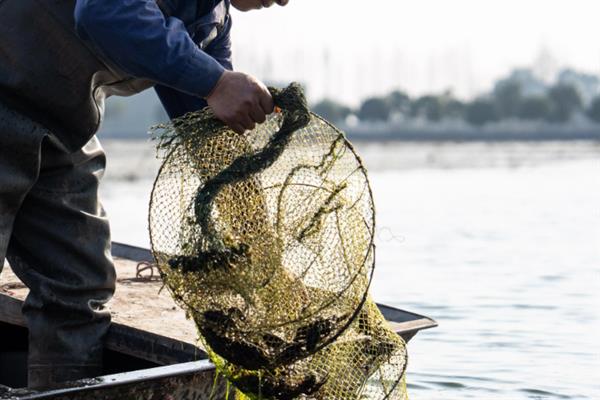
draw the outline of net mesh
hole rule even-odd
[[[407,359],[405,343],[402,338],[389,329],[383,316],[374,302],[369,300],[365,304],[356,319],[346,331],[331,345],[309,357],[289,365],[270,370],[246,370],[228,362],[216,354],[211,354],[211,358],[224,374],[244,395],[237,396],[240,399],[308,399],[321,400],[374,399],[381,400],[386,399],[407,400],[406,392],[403,380]]]
[[[149,221],[152,250],[167,287],[194,320],[207,351],[220,370],[250,398],[312,398],[319,399],[390,398],[404,371],[405,359],[404,346],[400,338],[384,327],[385,321],[373,303],[366,300],[374,265],[374,213],[372,197],[365,169],[352,147],[339,130],[309,111],[299,86],[293,84],[283,91],[273,90],[275,103],[283,109],[247,135],[239,135],[225,127],[206,110],[189,114],[156,128],[165,157],[152,192]],[[361,393],[376,385],[372,379],[395,384],[380,390],[385,396],[364,397]]]

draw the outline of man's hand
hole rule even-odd
[[[265,85],[256,79],[249,75],[237,72],[225,71],[216,85],[212,92],[206,99],[209,106],[212,110],[217,118],[221,120],[237,133],[242,134],[247,130],[253,130],[256,123],[263,123],[266,119],[266,115],[272,113],[274,109],[273,99]]]

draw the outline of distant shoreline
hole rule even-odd
[[[444,141],[451,142],[497,142],[520,141],[534,142],[537,141],[576,141],[581,140],[600,141],[600,131],[596,130],[575,130],[570,132],[560,131],[550,132],[552,131],[504,131],[500,130],[494,131],[473,131],[451,130],[438,131],[430,130],[374,130],[361,130],[347,129],[346,132],[348,138],[354,141],[393,141],[426,142]]]
[[[356,129],[349,128],[342,129],[350,140],[364,142],[466,142],[514,142],[571,141],[600,141],[600,131],[591,129],[587,130],[575,130],[568,132],[562,131],[524,131],[508,131],[496,130],[492,131],[432,130],[409,129],[405,130],[367,129]],[[150,140],[151,136],[144,132],[108,132],[104,131],[99,134],[99,138],[108,139],[137,140],[145,139]]]

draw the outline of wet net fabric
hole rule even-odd
[[[386,322],[367,294],[374,267],[374,213],[372,196],[364,167],[342,132],[309,111],[299,86],[293,85],[282,91],[273,90],[274,100],[281,110],[251,132],[240,135],[225,127],[206,110],[189,114],[157,128],[164,160],[152,192],[149,220],[152,249],[166,285],[196,324],[204,346],[218,368],[247,398],[282,399],[306,398],[323,399],[372,399],[403,398],[401,382],[406,362],[405,346],[401,339],[386,327]]]
[[[292,364],[269,370],[252,371],[246,370],[227,362],[217,355],[211,353],[211,357],[220,370],[241,392],[237,399],[312,399],[316,400],[371,399],[391,399],[404,400],[408,399],[404,382],[404,375],[407,359],[405,344],[402,338],[389,329],[383,316],[374,302],[368,299],[354,322],[334,343],[311,356]]]

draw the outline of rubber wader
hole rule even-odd
[[[0,104],[0,266],[4,261],[5,255],[15,273],[31,290],[22,310],[29,327],[29,386],[33,388],[53,387],[57,382],[100,375],[102,366],[102,339],[110,324],[110,314],[102,306],[113,294],[115,286],[115,273],[110,254],[110,237],[108,221],[97,199],[98,184],[105,168],[105,155],[95,136],[79,152],[67,153],[48,130],[24,116]]]

